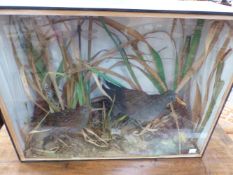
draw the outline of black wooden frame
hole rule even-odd
[[[0,130],[3,125],[4,124],[1,112],[0,113]]]

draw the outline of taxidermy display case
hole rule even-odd
[[[184,1],[144,2],[108,0],[82,0],[74,2],[68,0],[64,2],[48,1],[30,2],[26,0],[16,2],[10,0],[6,2],[0,1],[0,51],[0,105],[4,120],[20,160],[25,161],[102,159],[168,158],[181,157],[201,157],[206,147],[230,90],[233,82],[233,55],[232,51],[233,39],[233,17],[232,7],[222,5],[211,2]]]

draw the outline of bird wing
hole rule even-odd
[[[138,104],[143,103],[147,103],[151,101],[151,100],[158,99],[156,98],[160,96],[158,95],[149,95],[146,93],[142,91],[134,90],[125,90],[124,92],[125,96],[125,100],[126,100],[130,103],[135,104],[140,103]]]

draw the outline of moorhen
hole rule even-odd
[[[148,122],[156,118],[161,117],[164,115],[168,114],[169,111],[166,109],[168,104],[172,102],[176,101],[176,95],[174,91],[170,90],[160,95],[156,94],[157,95],[149,95],[146,93],[142,91],[134,90],[121,87],[118,86],[106,81],[104,85],[103,84],[103,88],[109,96],[113,99],[114,99],[114,105],[112,110],[111,115],[113,118],[124,115],[127,115],[129,118],[134,119],[140,122]]]

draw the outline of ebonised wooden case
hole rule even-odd
[[[1,84],[0,93],[0,105],[4,120],[17,152],[20,160],[25,161],[35,161],[105,159],[169,158],[184,157],[202,157],[231,88],[233,80],[233,57],[232,53],[233,15],[232,7],[225,6],[211,2],[184,1],[144,2],[135,2],[127,0],[123,3],[115,0],[64,2],[48,1],[30,2],[26,0],[18,2],[9,1],[5,2],[0,1],[0,22],[2,27],[0,31],[0,80]]]

